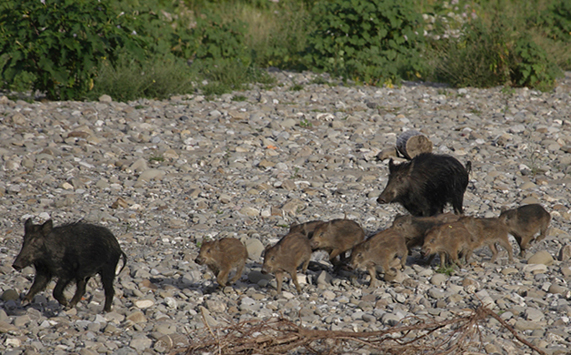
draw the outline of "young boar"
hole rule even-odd
[[[299,224],[294,224],[290,226],[289,234],[290,233],[295,233],[299,232],[303,234],[309,239],[313,237],[314,232],[316,228],[325,222],[318,220],[314,220],[316,221],[312,221]]]
[[[385,188],[377,200],[380,204],[398,202],[414,216],[432,216],[443,212],[446,203],[451,203],[456,214],[463,214],[463,196],[469,181],[469,172],[471,168],[471,162],[467,163],[465,168],[455,157],[447,155],[438,155],[430,153],[423,153],[416,156],[410,161],[398,165],[394,164],[392,158],[389,162],[389,179]]]
[[[234,283],[241,277],[248,255],[246,248],[240,240],[233,238],[223,238],[219,240],[203,242],[199,254],[195,260],[197,264],[202,265],[206,264],[216,277],[219,286],[224,287],[228,285],[228,280],[229,272],[235,267],[236,273],[230,281],[230,285]]]
[[[33,283],[28,293],[24,298],[24,302],[31,302],[34,296],[45,288],[50,280],[54,277],[59,278],[52,294],[61,305],[67,308],[73,308],[81,299],[85,293],[88,280],[95,274],[99,274],[104,288],[105,297],[104,312],[110,312],[114,293],[113,283],[116,275],[116,268],[120,258],[123,258],[122,270],[126,264],[126,254],[121,251],[118,241],[108,229],[103,227],[80,222],[54,227],[51,219],[41,225],[34,225],[31,218],[24,223],[25,231],[22,249],[12,265],[16,270],[20,270],[30,265],[34,265],[36,273]],[[76,284],[76,291],[69,304],[63,294],[64,290],[73,280]]]
[[[309,264],[312,251],[309,241],[306,236],[301,233],[290,233],[283,237],[277,244],[272,247],[268,246],[265,251],[264,259],[262,269],[262,273],[274,273],[277,281],[277,292],[281,294],[282,286],[283,273],[287,272],[290,276],[297,289],[298,293],[301,293],[301,288],[298,282],[296,270],[299,265],[302,265],[302,272],[305,273]]]
[[[504,222],[508,229],[508,233],[513,235],[520,247],[520,256],[525,256],[526,249],[529,244],[534,241],[535,234],[539,232],[539,234],[535,241],[541,241],[546,237],[548,228],[551,220],[551,215],[539,204],[529,204],[518,208],[504,211],[501,213],[499,219]]]
[[[405,238],[407,246],[410,252],[412,248],[417,246],[421,248],[424,243],[424,238],[427,231],[433,227],[440,224],[457,221],[460,217],[460,216],[450,213],[446,213],[428,217],[418,217],[410,215],[397,215],[394,219],[391,228],[400,232],[401,235]]]
[[[326,250],[329,254],[329,259],[332,264],[338,266],[340,263],[335,259],[338,255],[342,263],[346,257],[345,253],[356,245],[364,240],[365,234],[362,228],[354,221],[346,219],[336,219],[321,224],[316,227],[314,231],[313,236],[310,242],[312,250]]]
[[[431,255],[437,253],[440,255],[440,267],[445,268],[446,256],[455,264],[461,267],[459,258],[459,254],[463,255],[467,262],[472,252],[471,243],[472,234],[467,229],[461,221],[446,223],[438,225],[432,228],[426,233],[422,249],[423,255]]]
[[[495,262],[498,254],[496,243],[500,244],[508,253],[510,263],[513,261],[513,251],[508,238],[508,230],[505,224],[498,218],[480,218],[470,217],[466,217],[462,217],[460,220],[471,234],[471,249],[474,250],[482,246],[488,246],[492,253],[491,263]],[[467,259],[471,256],[467,255]]]
[[[353,248],[350,259],[350,264],[353,269],[364,269],[368,271],[371,279],[370,286],[372,288],[376,287],[377,282],[376,273],[377,268],[381,267],[386,279],[396,276],[397,270],[392,266],[397,260],[401,267],[405,268],[408,251],[404,237],[396,231],[389,228],[378,233]]]

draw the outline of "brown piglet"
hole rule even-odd
[[[492,253],[491,263],[495,262],[498,254],[496,243],[500,244],[508,253],[509,261],[513,262],[513,251],[508,238],[508,230],[505,224],[498,218],[479,218],[467,216],[460,219],[460,220],[471,234],[471,249],[474,250],[483,246],[488,246]],[[467,254],[467,258],[471,257]]]
[[[462,267],[459,258],[459,254],[463,255],[467,262],[472,252],[471,243],[472,234],[467,229],[461,221],[446,223],[438,225],[432,228],[426,233],[422,249],[423,255],[431,255],[437,253],[440,255],[440,267],[445,268],[446,256],[450,259],[452,263]]]
[[[376,271],[379,266],[385,274],[385,281],[395,277],[397,272],[393,265],[398,261],[402,269],[406,264],[406,260],[408,255],[408,251],[404,237],[398,232],[389,228],[378,233],[353,248],[350,259],[350,264],[353,269],[364,269],[368,271],[371,279],[370,286],[372,288],[376,286],[377,282]]]
[[[228,276],[230,271],[236,267],[236,273],[230,281],[230,285],[234,283],[241,277],[248,256],[247,249],[240,240],[233,238],[223,238],[215,241],[209,241],[203,242],[198,256],[195,260],[196,263],[202,265],[206,264],[211,271],[215,274],[218,284],[223,287],[228,285]]]
[[[299,224],[292,224],[290,227],[289,233],[294,233],[299,232],[303,234],[310,240],[313,236],[314,232],[316,228],[326,222],[319,220],[314,220],[316,221],[311,221]]]
[[[394,219],[391,228],[400,232],[404,236],[408,248],[410,252],[413,247],[422,247],[424,240],[424,236],[429,229],[439,224],[457,221],[462,216],[450,213],[445,213],[427,217],[419,217],[411,215],[397,215]]]
[[[515,209],[506,210],[501,213],[499,219],[504,222],[508,229],[508,233],[513,235],[520,247],[520,256],[525,256],[526,249],[531,242],[536,241],[541,241],[546,237],[551,219],[551,215],[539,204],[528,204]],[[539,232],[539,234],[534,240],[534,236]]]
[[[342,263],[346,257],[345,253],[364,240],[365,234],[359,224],[354,221],[346,219],[336,219],[324,223],[316,227],[311,240],[311,248],[314,250],[326,250],[329,254],[329,259],[332,264],[336,266],[340,264],[336,259],[338,255]]]
[[[298,293],[301,293],[301,288],[298,282],[296,270],[299,265],[302,265],[302,272],[306,272],[311,256],[312,250],[308,239],[303,233],[290,233],[283,237],[278,243],[273,246],[268,246],[265,251],[264,259],[262,268],[262,272],[267,273],[274,273],[277,281],[277,292],[280,293],[282,289],[283,272],[287,272],[290,276],[297,289]]]

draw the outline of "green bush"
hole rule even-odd
[[[511,66],[511,76],[512,84],[516,86],[523,86],[535,88],[544,91],[554,88],[556,78],[563,76],[562,72],[553,61],[548,58],[546,52],[527,35],[524,35],[516,40],[512,53]]]
[[[158,54],[141,61],[132,59],[128,53],[124,52],[113,66],[108,62],[103,63],[98,71],[93,90],[89,92],[88,98],[94,100],[104,94],[110,95],[115,100],[124,102],[141,98],[166,99],[175,94],[194,92],[193,78],[185,61],[172,55],[163,56]]]
[[[498,22],[490,28],[479,19],[465,24],[458,39],[440,40],[432,44],[440,54],[440,58],[435,67],[436,81],[448,83],[455,87],[489,87],[507,84],[510,80],[509,47],[509,31],[502,22]]]
[[[419,52],[423,41],[420,16],[414,12],[410,1],[390,0],[335,0],[318,2],[312,10],[312,21],[316,28],[308,39],[308,49],[306,59],[309,67],[324,70],[338,76],[370,84],[398,81],[401,77],[410,78],[422,71],[422,62]]]
[[[542,11],[536,21],[538,26],[543,29],[548,37],[557,40],[567,42],[571,42],[571,1],[567,0],[555,0],[546,10]]]
[[[134,56],[142,57],[145,43],[141,37],[134,35],[124,16],[119,16],[110,9],[109,1],[73,0],[4,0],[0,5],[0,88],[11,90],[38,90],[45,93],[49,99],[82,99],[94,85],[93,81],[100,62],[106,61],[115,62],[120,48],[126,48]]]
[[[561,71],[541,47],[532,40],[531,36],[524,32],[520,33],[511,28],[505,16],[497,16],[488,25],[479,19],[466,23],[462,30],[462,36],[439,44],[432,43],[433,47],[441,54],[435,70],[436,80],[448,83],[455,87],[463,87],[468,86],[484,88],[503,85],[522,86],[544,90],[548,90],[554,86],[556,78],[561,75]]]

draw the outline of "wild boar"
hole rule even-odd
[[[520,257],[526,256],[525,255],[528,245],[535,241],[541,241],[546,237],[551,219],[551,215],[539,204],[528,204],[515,209],[508,210],[501,212],[499,219],[503,221],[507,227],[509,234],[513,235],[520,247]],[[539,232],[539,235],[534,239],[535,234]]]
[[[474,250],[482,246],[488,246],[492,253],[491,263],[495,262],[498,254],[496,243],[500,244],[508,253],[509,261],[513,262],[513,251],[508,238],[508,230],[505,224],[498,218],[479,218],[467,216],[459,220],[471,234],[471,249]],[[470,254],[466,257],[469,258]]]
[[[114,294],[113,284],[119,259],[123,257],[123,265],[119,274],[126,265],[126,254],[122,251],[116,238],[106,227],[80,222],[54,227],[51,219],[40,225],[35,225],[31,218],[24,221],[25,233],[22,247],[12,266],[18,271],[30,265],[34,265],[36,274],[32,285],[23,302],[31,302],[34,296],[45,288],[50,280],[54,277],[59,278],[53,292],[54,298],[62,305],[67,308],[74,308],[85,293],[87,283],[95,274],[99,274],[104,288],[105,297],[104,312],[110,312]],[[73,280],[76,284],[76,291],[69,304],[62,292]]]
[[[297,279],[297,275],[296,271],[298,266],[302,265],[302,272],[305,273],[309,264],[312,252],[309,240],[306,236],[301,233],[290,233],[285,236],[275,245],[266,247],[262,269],[262,273],[274,273],[277,281],[277,292],[281,294],[282,286],[283,273],[287,272],[290,276],[297,289],[298,293],[301,293],[301,287]]]
[[[393,266],[397,261],[401,268],[405,268],[408,251],[404,237],[398,232],[390,228],[378,233],[353,248],[350,259],[350,266],[354,269],[364,269],[368,271],[371,279],[370,286],[372,288],[376,287],[377,281],[376,273],[379,266],[385,274],[385,280],[392,278],[396,275],[397,271]]]
[[[346,252],[356,245],[364,240],[365,234],[359,224],[354,221],[346,219],[336,219],[318,225],[315,229],[310,243],[313,250],[326,250],[329,254],[329,259],[332,264],[338,266],[346,259]],[[337,258],[338,255],[340,259],[338,263]]]
[[[326,222],[319,220],[314,220],[316,221],[312,221],[299,224],[293,224],[290,226],[289,233],[294,233],[299,232],[303,234],[310,240],[313,236],[314,232],[316,228]]]
[[[397,230],[405,238],[407,246],[410,252],[412,248],[417,246],[421,247],[424,243],[424,238],[427,231],[431,228],[439,224],[456,221],[461,217],[451,213],[445,213],[433,216],[425,217],[418,217],[410,215],[397,215],[392,222],[391,228]]]
[[[442,213],[446,204],[451,202],[455,214],[463,214],[463,198],[469,179],[469,172],[471,168],[471,162],[467,163],[465,168],[455,157],[447,155],[438,155],[430,153],[423,153],[414,157],[411,161],[399,164],[394,164],[393,160],[389,160],[389,177],[386,187],[377,200],[377,202],[382,204],[395,202],[400,204],[414,216],[431,216]]]
[[[241,276],[248,256],[247,249],[240,240],[233,238],[224,238],[214,241],[207,241],[202,244],[199,254],[195,260],[198,265],[207,265],[209,269],[213,272],[217,279],[219,286],[224,287],[228,285],[228,277],[231,270],[235,267],[236,271],[234,277],[230,280],[230,284],[235,283]]]
[[[422,251],[425,256],[438,253],[440,256],[440,266],[444,269],[446,262],[446,256],[450,259],[452,263],[462,267],[459,258],[460,253],[464,256],[467,262],[472,252],[471,241],[472,235],[460,220],[455,222],[446,223],[435,226],[428,231],[425,236]]]

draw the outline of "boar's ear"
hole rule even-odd
[[[42,234],[45,236],[49,234],[53,228],[53,222],[50,218],[50,220],[46,221],[41,227]]]
[[[24,225],[25,229],[25,232],[31,231],[31,228],[34,226],[32,218],[29,218],[25,221]]]
[[[394,170],[396,166],[394,163],[392,157],[389,161],[389,171],[391,174]]]

